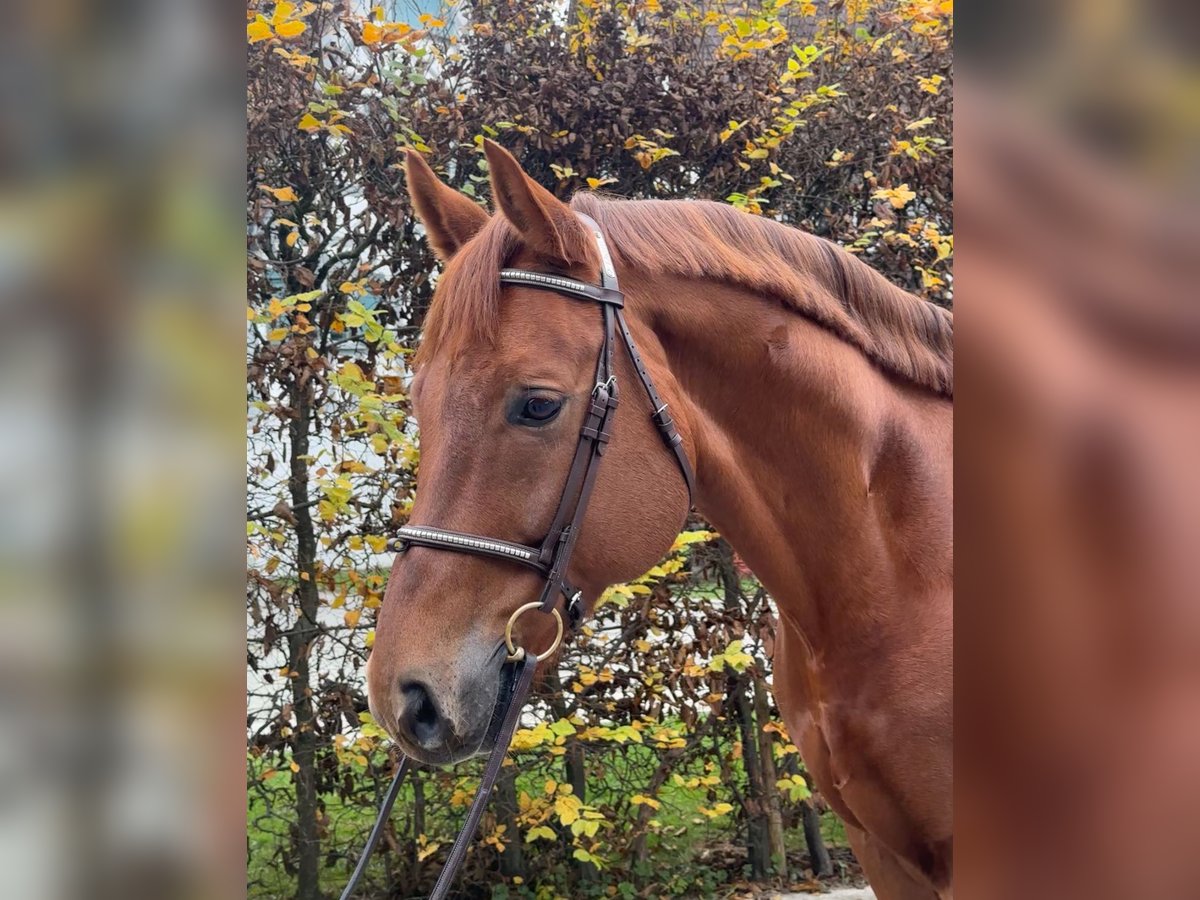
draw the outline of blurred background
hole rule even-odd
[[[1118,0],[971,5],[953,12],[947,2],[673,3],[253,4],[245,10],[167,0],[107,6],[50,2],[8,8],[0,35],[0,615],[0,890],[6,897],[317,896],[337,889],[358,849],[389,760],[361,706],[361,665],[381,587],[377,538],[404,516],[415,453],[403,420],[405,364],[434,270],[412,226],[396,152],[410,144],[468,193],[483,182],[476,137],[495,136],[560,195],[588,186],[627,196],[705,196],[799,225],[853,247],[894,281],[964,315],[959,374],[958,832],[961,897],[1192,897],[1200,880],[1200,622],[1196,270],[1200,23],[1192,5]],[[513,784],[494,806],[463,878],[485,894],[520,896],[535,875],[552,893],[715,896],[803,886],[827,849],[834,878],[855,875],[770,706],[770,603],[728,550],[698,522],[660,570],[609,595],[585,657],[564,659],[562,709],[540,699],[516,750],[541,783]],[[371,877],[371,889],[433,873],[471,770],[417,778]],[[281,410],[313,397],[306,453]],[[314,527],[308,551],[296,537],[305,517]]]

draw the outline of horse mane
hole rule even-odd
[[[898,288],[861,261],[832,242],[716,202],[610,199],[583,191],[572,198],[571,207],[592,217],[601,225],[616,263],[641,271],[722,282],[767,295],[853,345],[884,371],[942,395],[953,396],[953,313]],[[518,247],[518,236],[501,215],[496,217],[451,260],[442,276],[452,288],[453,302],[435,302],[427,315],[422,351],[448,343],[458,345],[475,336],[491,337],[499,319],[500,284],[495,274],[508,263]]]

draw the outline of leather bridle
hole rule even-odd
[[[576,626],[582,614],[580,593],[566,580],[566,573],[605,449],[611,434],[613,416],[618,404],[618,387],[614,364],[614,349],[618,333],[653,407],[652,420],[677,460],[691,499],[694,477],[679,434],[643,362],[623,314],[624,301],[602,231],[592,218],[579,215],[593,235],[601,260],[601,286],[597,286],[567,277],[517,269],[503,269],[498,276],[501,283],[550,291],[578,300],[599,304],[602,315],[603,338],[596,365],[595,380],[574,455],[554,519],[544,539],[537,547],[425,525],[407,525],[399,529],[394,545],[397,550],[418,546],[491,557],[524,565],[544,575],[545,581],[537,606],[544,613],[554,613],[560,593],[564,598],[566,613]]]
[[[679,433],[642,360],[623,314],[624,300],[603,233],[594,219],[577,213],[594,237],[601,261],[601,284],[597,286],[565,276],[509,268],[499,272],[500,283],[551,291],[570,298],[600,305],[604,333],[596,365],[595,381],[559,505],[545,538],[536,546],[425,525],[404,525],[389,545],[398,552],[416,546],[486,557],[519,564],[539,572],[545,579],[539,600],[519,606],[510,616],[505,633],[507,664],[516,669],[495,709],[489,733],[496,735],[477,795],[430,898],[440,900],[449,889],[481,817],[512,738],[538,662],[555,652],[563,636],[563,620],[557,605],[561,595],[572,630],[582,621],[582,593],[567,580],[567,572],[603,455],[609,441],[619,395],[613,354],[618,334],[652,405],[652,420],[677,461],[688,492],[690,506],[694,490],[694,475]],[[549,649],[536,656],[513,644],[513,626],[522,613],[535,608],[556,618],[557,636]],[[382,833],[410,761],[403,755],[370,837],[341,900],[348,900],[364,873],[367,861]]]

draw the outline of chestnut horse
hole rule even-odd
[[[816,784],[846,824],[852,846],[881,900],[951,897],[952,799],[952,315],[893,286],[860,261],[829,242],[716,203],[606,200],[584,192],[565,205],[526,175],[512,156],[490,141],[486,146],[497,216],[441,183],[420,156],[410,152],[406,168],[414,206],[444,267],[427,319],[411,394],[421,433],[420,483],[411,521],[537,545],[556,509],[591,388],[602,329],[595,308],[546,291],[500,284],[497,273],[508,265],[598,282],[600,259],[575,210],[594,218],[606,236],[626,299],[627,320],[656,385],[669,406],[696,472],[696,507],[735,547],[779,605],[774,682],[779,708]],[[367,673],[371,709],[405,752],[426,763],[446,763],[474,755],[486,732],[505,656],[501,635],[511,613],[538,593],[540,575],[504,562],[414,547],[394,560]],[[686,484],[652,424],[645,395],[627,389],[568,574],[588,609],[606,586],[638,576],[664,556],[689,512]],[[526,616],[518,624],[520,643],[535,650],[553,642],[551,616]],[[618,350],[619,382],[637,385],[631,362]]]

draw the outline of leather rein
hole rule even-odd
[[[652,421],[677,461],[691,500],[694,492],[694,474],[678,432],[642,360],[623,314],[624,299],[603,234],[594,219],[577,213],[594,238],[601,260],[601,282],[599,286],[564,276],[517,269],[503,269],[499,274],[500,283],[551,291],[572,299],[599,304],[602,315],[603,339],[596,366],[595,383],[557,511],[545,538],[536,546],[425,525],[404,525],[389,544],[397,553],[416,546],[499,559],[534,569],[546,579],[539,599],[516,608],[509,620],[504,634],[508,655],[505,665],[513,667],[512,677],[501,681],[507,685],[498,698],[487,735],[494,738],[480,786],[429,900],[443,899],[451,887],[492,792],[530,690],[536,665],[556,651],[565,631],[558,605],[560,595],[573,632],[583,619],[582,594],[567,579],[567,571],[605,449],[609,441],[619,394],[613,354],[618,334],[652,405]],[[349,900],[365,872],[371,854],[381,838],[411,761],[403,754],[383,801],[379,815],[341,900]],[[558,634],[550,648],[537,656],[513,644],[512,628],[521,614],[534,609],[555,616]]]

